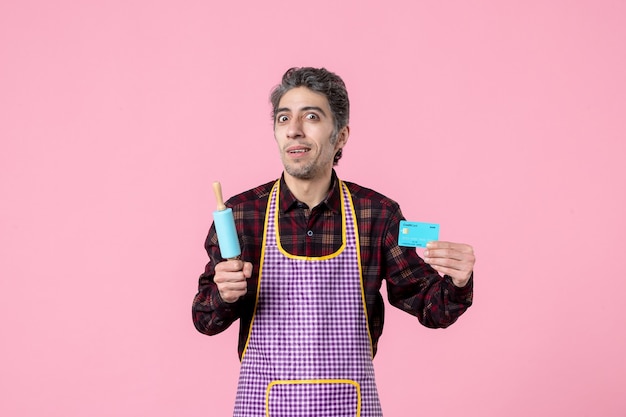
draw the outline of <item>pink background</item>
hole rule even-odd
[[[194,331],[189,310],[206,258],[202,245],[215,208],[210,183],[220,179],[227,197],[279,176],[281,169],[272,134],[267,95],[289,66],[324,66],[344,76],[352,99],[351,138],[338,170],[340,177],[372,187],[398,201],[409,219],[442,223],[442,239],[473,243],[477,254],[475,305],[451,329],[434,331],[421,327],[413,318],[390,307],[375,366],[385,416],[626,416],[626,362],[624,250],[625,215],[626,3],[621,1],[330,1],[68,1],[3,1],[0,6],[0,334],[0,416],[228,416],[231,412],[237,380],[236,327],[211,339]]]

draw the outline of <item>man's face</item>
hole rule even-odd
[[[295,178],[308,180],[325,177],[331,172],[335,153],[344,146],[348,136],[348,128],[344,127],[334,138],[334,121],[327,98],[322,94],[312,91],[305,87],[296,87],[284,94],[279,103],[274,122],[274,135],[278,145],[281,157],[286,173]]]

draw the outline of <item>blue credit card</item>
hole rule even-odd
[[[399,246],[414,247],[426,247],[426,244],[431,241],[435,241],[439,239],[439,231],[440,227],[439,224],[431,223],[404,221],[404,220],[400,222],[398,242]]]

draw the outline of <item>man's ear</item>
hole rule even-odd
[[[348,140],[350,132],[350,130],[349,126],[344,126],[339,132],[337,136],[337,139],[335,145],[336,149],[338,149],[343,148],[346,144]]]

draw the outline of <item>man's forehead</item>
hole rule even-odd
[[[281,98],[278,104],[278,108],[291,110],[292,112],[302,108],[313,107],[320,107],[326,110],[330,110],[328,99],[324,94],[315,91],[303,86],[293,88],[285,93]]]

